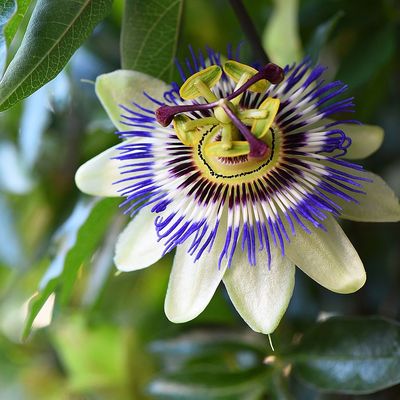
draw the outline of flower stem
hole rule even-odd
[[[252,48],[255,57],[263,64],[267,64],[270,60],[263,47],[258,33],[248,13],[241,0],[229,0],[230,4],[238,19],[243,31],[247,38]]]

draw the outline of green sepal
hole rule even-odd
[[[179,92],[181,97],[186,100],[190,100],[204,95],[195,84],[201,82],[205,85],[210,89],[219,81],[222,75],[222,69],[216,65],[211,66],[198,72],[193,75],[186,80],[181,87]]]

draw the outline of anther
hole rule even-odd
[[[258,73],[254,75],[245,83],[238,89],[227,96],[226,100],[231,100],[233,99],[245,91],[251,86],[257,82],[263,79],[267,80],[273,84],[277,84],[281,82],[284,78],[284,73],[282,68],[277,65],[272,63],[268,63],[268,64],[261,68],[261,69]]]
[[[205,110],[211,109],[216,106],[216,103],[212,103],[210,104],[194,104],[178,106],[170,106],[164,105],[160,107],[155,111],[155,115],[156,119],[161,125],[165,127],[170,125],[175,115],[185,112],[189,112]]]

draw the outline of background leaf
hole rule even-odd
[[[61,281],[63,284],[60,296],[61,303],[64,304],[68,301],[78,270],[84,261],[92,256],[110,224],[111,219],[116,213],[118,209],[118,204],[122,201],[118,198],[105,198],[95,205],[88,218],[79,230],[77,237],[75,246],[69,251],[65,259],[65,263],[61,277]]]
[[[68,320],[64,327],[58,326],[54,333],[56,350],[57,349],[61,359],[70,377],[70,386],[75,390],[83,390],[94,387],[98,388],[111,387],[125,384],[127,373],[127,355],[125,347],[128,337],[124,331],[118,329],[114,326],[106,324],[98,324],[94,327],[87,324],[83,316],[76,315]]]
[[[111,10],[112,0],[60,0],[56,2],[52,0],[39,0],[35,8],[20,47],[7,69],[0,84],[0,111],[5,110],[35,91],[57,75],[66,64],[75,51],[91,33],[94,28]]]
[[[159,340],[151,343],[150,350],[161,358],[162,362],[169,367],[168,373],[163,374],[153,380],[149,386],[149,392],[157,398],[177,399],[259,399],[260,394],[265,391],[267,380],[271,380],[273,370],[262,363],[265,356],[265,340],[261,335],[246,333],[218,330],[212,331],[194,330],[186,334],[167,340]]]
[[[58,252],[51,264],[41,283],[41,288],[38,294],[31,301],[28,315],[23,334],[23,339],[29,335],[34,320],[48,298],[56,289],[60,287],[60,303],[64,305],[68,300],[79,269],[82,264],[93,255],[102,237],[103,237],[112,217],[117,211],[118,199],[104,199],[96,204],[93,202],[84,206],[78,204],[77,208],[70,218],[64,225],[60,235],[57,239],[60,242]]]
[[[339,11],[332,17],[318,26],[313,35],[307,47],[306,54],[310,57],[313,62],[317,62],[320,52],[326,43],[327,43],[339,20],[343,17],[344,13],[343,11]]]
[[[181,356],[188,357],[192,357],[203,354],[227,351],[232,351],[253,352],[262,357],[265,353],[265,344],[264,340],[257,340],[261,337],[249,335],[240,335],[236,333],[216,332],[212,333],[198,331],[168,340],[164,340],[154,341],[150,347],[153,352],[159,355],[176,357]]]
[[[301,44],[299,35],[298,22],[298,0],[275,0],[273,14],[268,22],[262,38],[264,47],[272,62],[273,62],[283,67],[301,60],[302,56]]]
[[[394,32],[394,27],[390,24],[388,24],[378,31],[375,31],[371,40],[365,40],[365,38],[361,38],[354,51],[349,53],[342,63],[336,77],[344,82],[351,82],[351,88],[355,88],[367,82],[372,78],[374,74],[390,61],[396,49],[396,44]]]
[[[125,11],[123,16],[123,20],[121,36],[121,61],[123,69],[131,69],[146,73],[166,81],[170,82],[172,78],[172,68],[176,50],[181,17],[183,4],[183,0],[149,0],[145,1],[137,0],[125,0]]]
[[[246,400],[257,399],[264,390],[262,381],[265,380],[267,374],[266,369],[250,369],[245,371],[231,372],[206,369],[204,370],[191,370],[164,375],[156,379],[150,384],[149,389],[150,394],[161,399],[184,399],[199,400],[203,399],[214,400],[230,400],[241,399]]]
[[[321,390],[342,393],[371,393],[396,384],[400,382],[400,323],[377,317],[368,318],[334,317],[320,323],[303,336],[300,343],[293,348],[284,358],[294,364],[294,373],[308,383]]]

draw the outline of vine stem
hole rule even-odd
[[[242,1],[243,0],[229,0],[232,8],[241,26],[243,31],[247,38],[252,48],[254,55],[261,63],[266,64],[270,61],[268,56],[263,47],[261,42],[260,37]]]

